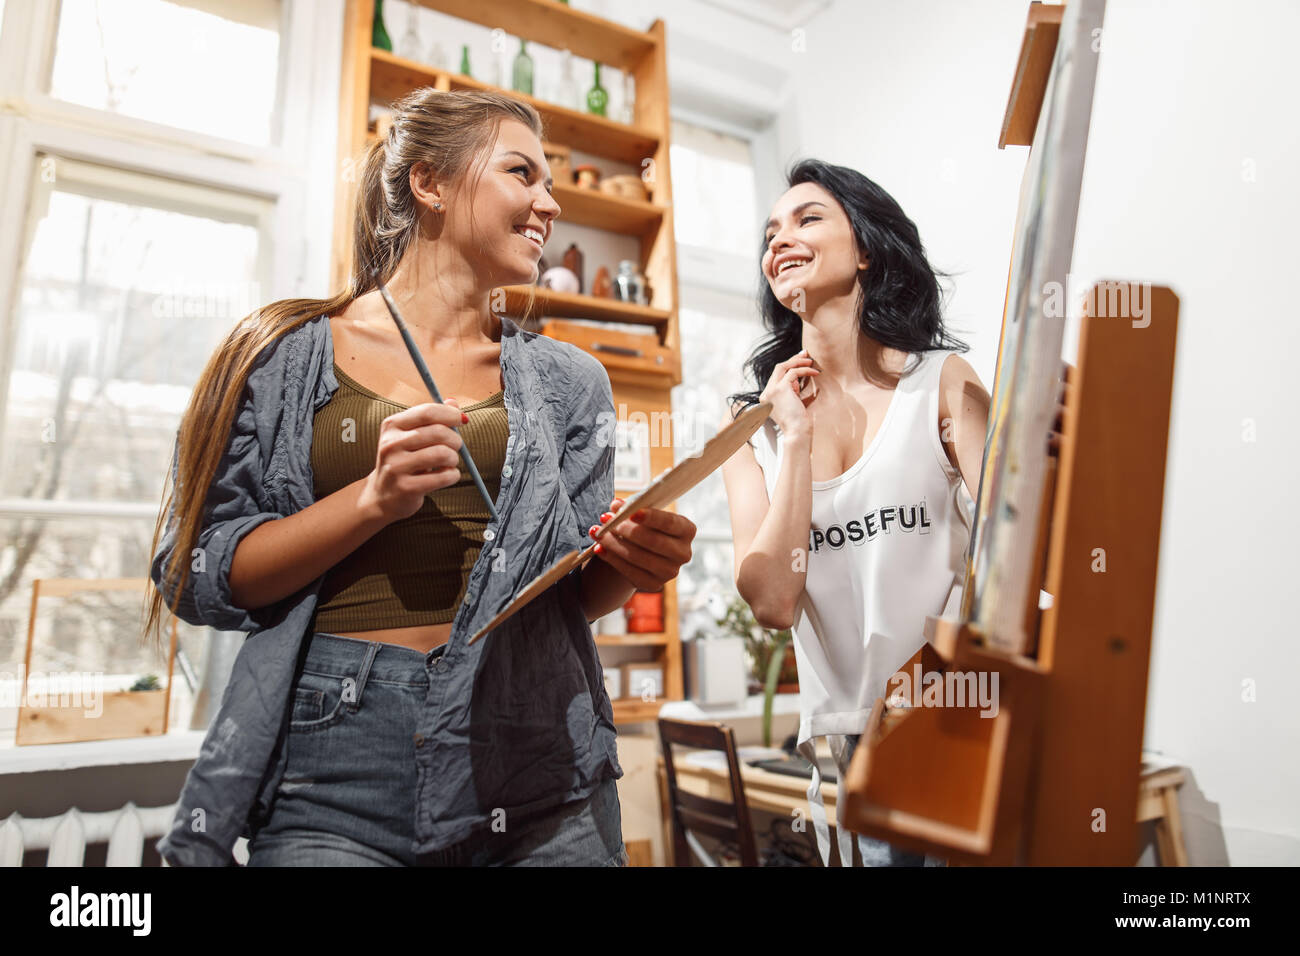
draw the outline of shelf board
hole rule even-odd
[[[465,75],[439,70],[372,46],[370,53],[370,101],[387,105],[414,89],[437,85],[440,78],[446,77],[451,90],[486,90],[501,93],[532,105],[542,117],[545,128],[545,139],[586,152],[639,166],[643,159],[653,157],[660,141],[656,134],[597,115],[576,111],[517,92],[499,88]]]
[[[422,63],[399,56],[391,52],[372,46],[370,50],[370,75],[369,96],[370,102],[388,105],[415,89],[436,85],[439,78],[447,75],[444,71],[438,70]]]
[[[665,210],[648,202],[628,199],[594,190],[556,182],[551,193],[562,209],[557,220],[628,235],[639,237],[658,230]]]
[[[655,327],[662,336],[671,316],[670,312],[608,298],[597,297],[583,294],[569,294],[535,286],[506,286],[506,314],[523,319],[534,319],[544,317],[572,318],[646,325]],[[530,289],[534,295],[533,309],[525,315]]]
[[[616,724],[623,724],[657,720],[660,709],[665,701],[644,702],[638,698],[616,699],[611,701]]]
[[[666,645],[670,642],[670,638],[666,633],[654,633],[602,634],[594,637],[595,642],[598,647],[621,647]]]
[[[574,55],[625,69],[637,66],[657,45],[651,33],[635,30],[552,0],[437,0],[421,4],[445,14],[492,28],[508,25],[510,33],[558,50],[569,49]]]

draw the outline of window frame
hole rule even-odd
[[[271,145],[243,143],[59,100],[47,92],[58,29],[61,3],[6,3],[0,28],[0,161],[8,173],[0,184],[0,221],[24,225],[0,231],[0,442],[7,421],[10,374],[17,327],[18,294],[27,248],[27,223],[39,156],[46,154],[270,201],[271,206],[264,266],[266,302],[293,297],[328,296],[338,129],[337,116],[344,0],[282,0],[280,49]],[[156,515],[156,503],[2,499],[0,515],[50,517]],[[331,96],[312,95],[322,89],[337,91]]]

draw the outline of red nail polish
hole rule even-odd
[[[641,509],[632,515],[634,519],[639,521],[644,519],[646,513],[646,509]]]
[[[468,415],[463,412],[461,414],[462,423],[468,423],[469,420]]]
[[[600,520],[602,523],[607,521],[613,517],[612,512],[606,512],[601,515]]]
[[[602,545],[599,543],[597,543],[594,548],[594,553],[602,553]]]

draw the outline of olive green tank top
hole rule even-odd
[[[484,531],[490,519],[488,509],[462,462],[460,480],[454,485],[429,493],[419,511],[380,530],[326,573],[310,629],[335,633],[452,622],[461,602],[468,578],[484,544]],[[335,363],[333,369],[340,386],[329,402],[314,413],[311,454],[314,494],[317,501],[368,475],[374,469],[381,421],[406,407],[373,392],[352,379]],[[509,430],[503,390],[479,402],[461,408],[470,420],[458,430],[493,500],[497,499]]]

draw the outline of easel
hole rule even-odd
[[[1097,283],[1081,323],[1077,364],[1068,381],[1059,458],[1048,458],[1033,554],[1022,651],[1006,650],[1007,642],[956,619],[926,618],[926,643],[899,673],[939,673],[946,681],[968,672],[997,678],[997,716],[983,716],[976,706],[927,706],[921,686],[911,686],[907,699],[877,700],[846,780],[845,825],[858,832],[957,863],[984,865],[1132,865],[1137,858],[1139,778],[1179,299],[1170,289],[1126,281]],[[1033,4],[1001,142],[1034,129],[1051,58],[1059,9]],[[1039,611],[1038,581],[1053,603]]]

